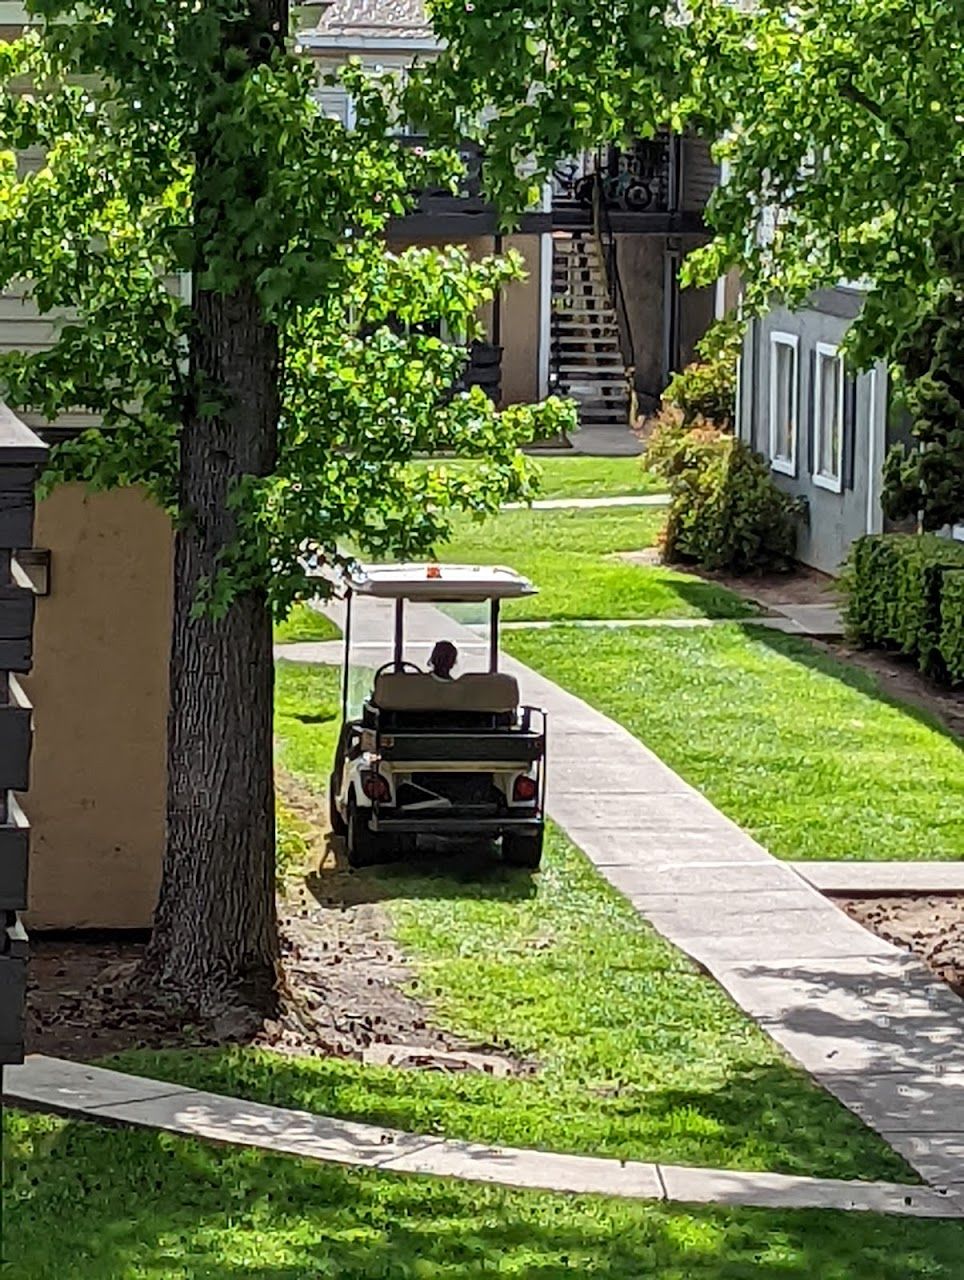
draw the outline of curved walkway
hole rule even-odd
[[[675,1166],[491,1146],[427,1136],[274,1107],[53,1058],[35,1056],[5,1072],[4,1097],[10,1103],[81,1119],[170,1132],[185,1137],[256,1148],[273,1153],[391,1172],[440,1176],[513,1187],[654,1201],[784,1208],[820,1208],[922,1217],[963,1217],[964,1208],[958,1198],[926,1187]]]

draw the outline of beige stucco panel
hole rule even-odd
[[[526,279],[509,283],[502,292],[501,306],[502,382],[502,400],[504,404],[529,403],[538,400],[540,307],[540,237],[536,235],[514,235],[503,238],[503,250],[514,248],[523,257]],[[496,252],[495,236],[469,237],[458,241],[419,239],[393,241],[391,247],[395,252],[411,247],[457,243],[465,247],[471,257],[477,260]],[[486,304],[481,308],[479,317],[485,331],[491,338],[494,324],[492,304]]]
[[[24,802],[32,827],[29,927],[145,927],[151,920],[159,881],[164,832],[166,719],[168,702],[168,655],[171,609],[171,527],[169,519],[140,491],[127,489],[93,495],[77,484],[61,487],[37,506],[35,543],[51,552],[51,594],[37,600],[34,671],[26,685],[36,713],[31,789]]]
[[[502,399],[505,404],[534,402],[538,400],[540,317],[540,237],[536,235],[512,235],[505,238],[504,249],[513,248],[523,257],[527,279],[511,283],[504,292],[501,311],[502,375]]]

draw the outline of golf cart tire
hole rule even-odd
[[[515,867],[536,870],[541,866],[544,833],[541,829],[534,833],[506,832],[502,838],[502,856],[505,864]]]
[[[336,801],[336,793],[337,781],[335,773],[330,776],[329,787],[329,816],[331,833],[336,836],[344,838],[347,834],[347,825],[338,808]]]
[[[346,856],[350,867],[357,868],[369,867],[390,860],[392,850],[385,838],[369,829],[364,812],[359,810],[352,795],[349,800],[346,836]]]

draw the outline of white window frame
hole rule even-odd
[[[770,464],[772,470],[795,477],[799,430],[800,371],[799,362],[799,335],[783,331],[772,331],[769,336],[769,395],[768,400],[769,412],[768,429]],[[793,382],[791,450],[789,457],[776,453],[777,385],[777,351],[779,347],[790,348],[793,353]]]
[[[818,341],[815,346],[814,372],[812,394],[814,439],[813,444],[813,469],[810,477],[816,486],[837,494],[841,494],[843,489],[845,380],[844,373],[844,362],[837,345]],[[825,424],[822,413],[822,398],[824,361],[831,359],[838,362],[840,372],[837,401],[837,410],[839,417],[839,453],[836,473],[827,473],[819,470]]]

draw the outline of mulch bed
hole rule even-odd
[[[877,897],[834,898],[835,903],[871,932],[919,957],[936,976],[946,983],[959,995],[964,996],[964,895],[894,895]]]

